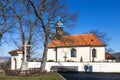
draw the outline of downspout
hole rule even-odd
[[[56,63],[57,61],[57,46],[56,48]]]
[[[89,61],[91,62],[91,47],[90,45],[89,53],[90,57]]]

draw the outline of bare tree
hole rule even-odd
[[[111,39],[111,38],[107,33],[98,31],[99,30],[92,30],[87,33],[91,33],[95,35],[105,44],[106,44],[107,47],[109,46],[109,42]],[[112,48],[106,48],[106,51],[109,52],[113,52],[113,49]]]
[[[13,13],[13,18],[16,22],[18,24],[16,24],[14,29],[15,29],[14,33],[13,35],[17,34],[18,35],[13,37],[13,42],[18,46],[16,47],[20,48],[22,47],[18,45],[24,45],[26,39],[28,40],[28,44],[34,45],[31,47],[29,47],[27,51],[28,51],[28,52],[27,56],[29,61],[31,54],[33,54],[36,49],[37,49],[39,48],[35,48],[36,44],[38,43],[36,43],[38,40],[38,36],[36,35],[40,32],[36,33],[35,31],[37,26],[37,23],[38,19],[34,17],[31,18],[32,14],[32,12],[29,7],[25,1],[26,0],[16,0],[12,1],[14,0],[9,0],[9,5],[8,7],[10,8],[12,15]],[[22,48],[23,50],[23,47]],[[23,53],[24,55],[24,52]]]
[[[14,21],[10,23],[7,23],[10,27],[5,29],[8,31],[9,28],[14,27],[9,25],[13,24],[15,28],[13,29],[15,30],[13,34],[15,34],[14,41],[17,45],[19,43],[24,45],[25,39],[28,39],[28,44],[35,44],[38,40],[39,38],[35,36],[39,34],[42,38],[44,42],[43,41],[44,49],[43,56],[41,64],[41,71],[44,71],[45,69],[46,55],[47,57],[48,44],[51,37],[54,37],[50,35],[52,35],[56,36],[55,34],[56,24],[59,19],[60,16],[61,18],[61,22],[65,25],[64,27],[68,26],[69,24],[69,27],[73,26],[77,17],[78,12],[74,13],[71,13],[65,3],[64,0],[31,0],[3,0],[7,6],[6,9],[8,9],[10,13],[10,18]],[[5,23],[6,23],[6,14],[5,14],[3,9],[1,13],[0,13],[3,19],[3,24],[0,25],[3,25]],[[4,34],[0,33],[1,38],[2,36]],[[29,52],[30,52],[31,48],[28,48]],[[2,28],[1,26],[1,30],[2,31],[4,31]],[[15,24],[12,23],[14,22]],[[7,27],[9,26],[4,26]],[[30,56],[29,54],[28,57]],[[1,7],[1,3],[0,5]],[[38,31],[40,32],[37,32]]]
[[[8,4],[7,0],[4,0],[0,1],[0,43],[4,35],[5,37],[5,34],[11,32],[11,28],[13,28],[15,24],[12,18],[10,13],[10,9],[8,8]]]
[[[10,69],[11,60],[10,59],[7,61],[2,62],[1,61],[0,66],[2,69],[3,70],[5,71]]]
[[[66,6],[65,2],[63,1],[65,0],[28,0],[28,5],[29,3],[31,7],[32,7],[36,17],[39,19],[39,23],[41,28],[43,29],[44,37],[44,49],[43,56],[41,64],[41,71],[42,73],[45,69],[45,65],[46,59],[48,48],[48,42],[50,38],[50,34],[53,32],[55,32],[56,27],[56,23],[58,19],[58,17],[61,17],[61,20],[63,24],[67,26],[69,25],[71,28],[72,24],[74,24],[78,13],[74,13],[72,14]]]

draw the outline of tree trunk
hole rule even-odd
[[[41,64],[40,72],[44,72],[45,70],[46,63],[47,57],[48,45],[48,35],[49,34],[45,33],[45,37],[44,48],[43,56]]]
[[[0,32],[0,43],[1,45],[2,34]]]

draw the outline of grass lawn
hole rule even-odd
[[[15,76],[7,76],[3,73],[0,73],[0,80],[63,80],[59,75],[58,73],[50,73],[38,74],[30,76],[25,77]]]

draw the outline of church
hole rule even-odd
[[[49,66],[46,66],[46,68],[49,72],[52,65],[53,67],[54,65],[54,63],[48,63],[51,62],[60,62],[64,63],[69,62],[74,62],[76,65],[79,62],[103,62],[107,60],[107,62],[111,60],[112,61],[116,59],[108,53],[105,53],[105,49],[106,45],[97,37],[93,34],[85,34],[79,35],[67,36],[63,36],[63,32],[62,23],[59,21],[58,20],[56,31],[56,38],[52,41],[51,42],[48,46],[47,58],[46,61],[48,62],[45,64]],[[24,50],[25,54],[23,54],[23,50],[18,49],[16,50],[10,51],[9,54],[11,54],[11,70],[18,69],[22,68],[20,69],[26,70],[30,68],[40,68],[40,62],[30,62],[26,60],[27,50],[27,46],[31,46],[29,45],[27,45],[27,41],[26,43],[24,46]],[[72,64],[70,64],[66,66],[70,66]]]
[[[70,62],[77,64],[83,62],[83,64],[87,62],[87,63],[92,62],[107,62],[105,61],[110,62],[111,62],[116,59],[111,55],[109,53],[105,53],[105,49],[106,45],[101,41],[93,34],[83,34],[81,35],[67,36],[63,36],[59,39],[54,39],[48,46],[47,60],[47,64],[46,69],[47,68],[49,72],[50,70],[51,66],[49,65],[54,66],[54,63],[48,63],[51,62],[59,62],[63,63]],[[11,54],[11,68],[12,70],[16,69],[20,69],[22,65],[23,60],[24,62],[23,54],[23,50],[17,49],[18,50],[13,50],[8,53]],[[27,60],[27,65],[28,69],[31,68],[39,68],[40,66],[40,62],[28,62]],[[71,64],[67,65],[67,66],[71,66],[69,65]]]
[[[101,41],[93,34],[82,34],[82,35],[66,36],[61,37],[61,39],[56,39],[51,42],[48,47],[47,60],[47,61],[64,62],[100,62],[105,61],[105,49],[106,45]]]

